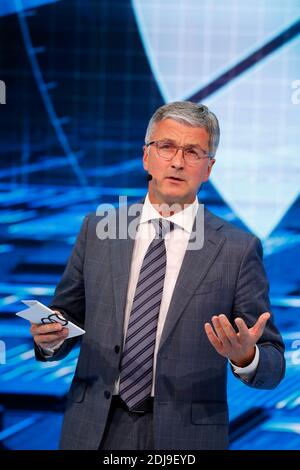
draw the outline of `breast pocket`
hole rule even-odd
[[[221,289],[221,280],[219,279],[215,279],[211,280],[206,280],[201,283],[195,292],[194,295],[199,295],[217,291]]]

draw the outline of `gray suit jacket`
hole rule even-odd
[[[155,380],[154,423],[155,449],[226,449],[228,444],[227,360],[219,355],[209,343],[204,330],[204,323],[211,320],[212,315],[225,313],[232,322],[236,316],[242,317],[248,326],[253,326],[259,314],[270,310],[268,294],[268,284],[262,262],[262,248],[258,239],[205,211],[205,241],[202,249],[186,252],[173,295],[164,327],[157,358],[157,367]],[[123,339],[123,320],[134,239],[99,240],[95,234],[99,217],[90,215],[85,218],[71,255],[50,307],[60,310],[70,319],[86,330],[82,340],[78,363],[68,397],[61,438],[61,449],[97,449],[104,431],[115,381],[118,377]],[[283,377],[285,368],[284,347],[281,336],[270,319],[259,342],[260,360],[255,374],[248,386],[264,389],[270,389],[276,386]],[[74,345],[76,340],[70,339],[49,359],[36,350],[37,360],[56,360],[64,357]]]

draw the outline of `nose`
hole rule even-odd
[[[175,155],[172,160],[172,167],[178,169],[183,168],[184,164],[184,157],[183,148],[178,148],[178,149]]]

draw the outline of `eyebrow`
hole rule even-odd
[[[164,142],[168,142],[172,143],[176,145],[179,145],[176,141],[170,138],[161,138],[163,139],[158,139],[158,141]],[[191,143],[187,143],[187,144],[183,146],[186,147],[198,147],[203,148],[199,145],[201,144]]]

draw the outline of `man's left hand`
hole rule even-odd
[[[224,314],[212,316],[212,322],[213,326],[209,323],[205,323],[205,331],[210,342],[217,352],[224,357],[228,358],[233,364],[239,367],[246,367],[253,361],[255,354],[255,346],[258,340],[262,335],[266,324],[270,316],[270,312],[265,312],[260,315],[257,321],[253,327],[249,328],[247,326],[242,318],[236,318],[235,323],[238,329],[238,333],[237,334],[227,317]]]

